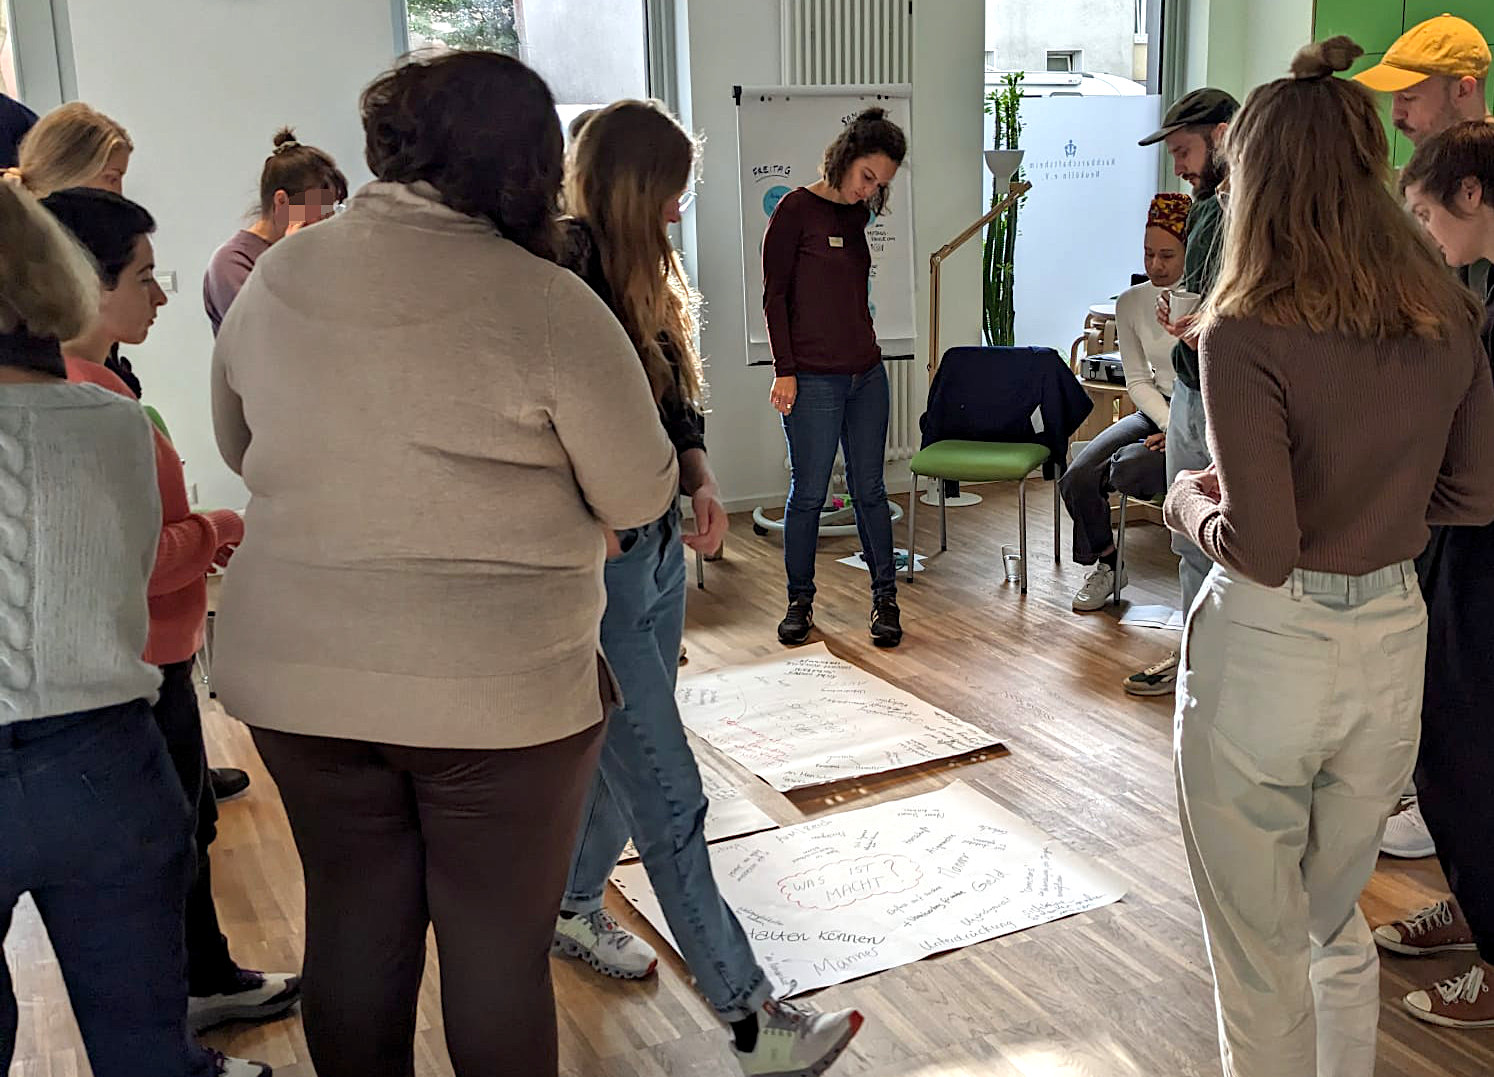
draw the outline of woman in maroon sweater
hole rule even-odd
[[[838,446],[842,447],[862,547],[871,575],[873,599],[870,632],[877,646],[897,646],[902,636],[896,590],[891,523],[882,473],[889,414],[889,390],[869,307],[870,251],[864,231],[870,221],[887,210],[888,188],[906,154],[906,136],[880,109],[867,109],[854,118],[827,149],[818,182],[787,194],[776,208],[763,241],[764,305],[775,370],[770,400],[782,416],[792,475],[783,528],[789,609],[777,632],[784,644],[803,643],[813,626],[814,563],[820,519]]]

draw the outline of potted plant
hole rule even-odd
[[[1014,267],[1020,198],[988,225],[983,247],[983,335],[988,346],[1013,346],[1015,341]],[[993,151],[1018,150],[1022,130],[1021,111],[1023,73],[1013,72],[1003,76],[1001,88],[992,90],[986,95],[984,112],[994,117]],[[992,187],[992,209],[1008,194],[1007,180],[1022,180],[1022,173],[1019,167],[1012,177],[994,175]]]

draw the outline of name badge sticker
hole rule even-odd
[[[830,248],[844,248],[844,239],[840,236],[829,236],[828,240]]]

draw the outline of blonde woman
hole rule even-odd
[[[676,508],[646,526],[618,533],[605,569],[607,604],[601,627],[602,647],[620,682],[625,703],[607,725],[599,772],[582,818],[555,938],[555,950],[580,958],[605,975],[632,980],[651,975],[658,960],[648,944],[625,930],[602,907],[607,880],[631,834],[682,953],[702,993],[732,1030],[736,1057],[745,1074],[819,1075],[837,1058],[862,1023],[857,1011],[824,1014],[777,1000],[743,930],[716,887],[701,826],[708,805],[673,695],[686,605],[684,547],[715,550],[726,532],[727,520],[705,452],[701,406],[704,387],[694,340],[696,298],[666,232],[688,200],[697,147],[691,137],[655,102],[621,101],[589,118],[572,148],[565,201],[575,217],[569,224],[569,263],[610,307],[627,332],[650,383],[659,417],[680,461],[681,488],[694,501],[695,531],[685,534]]]
[[[94,187],[120,194],[134,147],[125,129],[111,118],[81,102],[71,102],[49,112],[36,123],[20,143],[17,168],[7,170],[7,177],[19,181],[39,199],[59,190],[77,187]]]
[[[1216,562],[1189,617],[1178,690],[1176,757],[1183,834],[1214,972],[1225,1072],[1236,1077],[1372,1077],[1379,1003],[1376,948],[1356,901],[1375,864],[1384,823],[1410,776],[1417,749],[1428,621],[1412,560],[1428,542],[1428,524],[1487,524],[1494,519],[1494,388],[1478,336],[1483,310],[1453,279],[1390,192],[1386,138],[1371,94],[1354,82],[1333,78],[1363,52],[1345,37],[1299,52],[1290,76],[1254,90],[1226,136],[1232,191],[1222,272],[1202,319],[1201,384],[1215,464],[1179,475],[1166,504],[1166,521]]]
[[[151,709],[162,675],[142,658],[150,626],[146,595],[161,527],[151,429],[136,402],[95,387],[67,383],[60,340],[83,334],[99,310],[100,288],[88,256],[28,194],[0,183],[0,542],[9,586],[0,681],[0,833],[0,937],[21,894],[30,892],[57,955],[91,1069],[99,1077],[268,1077],[271,1068],[195,1047],[189,1034],[182,918],[193,862],[189,808]],[[15,1044],[16,1004],[9,977],[0,971],[0,1073],[9,1071]]]

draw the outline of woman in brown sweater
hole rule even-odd
[[[1166,503],[1167,522],[1217,562],[1190,614],[1178,691],[1176,756],[1183,834],[1214,970],[1225,1072],[1233,1077],[1372,1077],[1379,1002],[1376,950],[1356,901],[1375,864],[1381,831],[1412,770],[1417,742],[1428,624],[1412,561],[1426,544],[1429,524],[1485,524],[1494,519],[1494,389],[1477,334],[1483,312],[1453,279],[1390,192],[1386,140],[1370,93],[1333,76],[1362,52],[1344,37],[1299,52],[1291,76],[1254,90],[1226,138],[1233,191],[1223,272],[1204,316],[1200,375],[1215,465],[1180,475]]]

